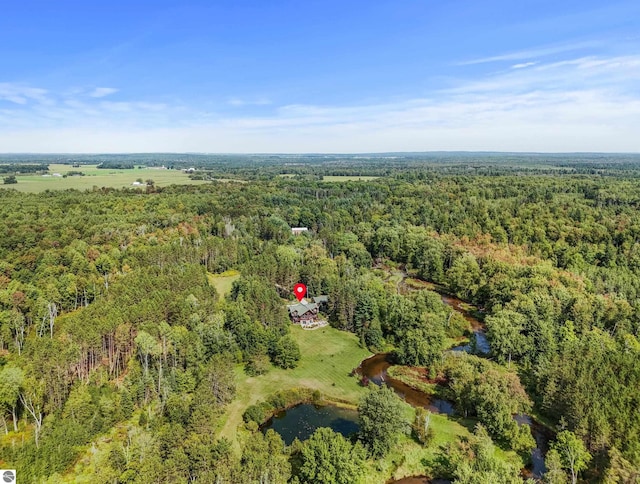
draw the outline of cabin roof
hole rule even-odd
[[[286,306],[290,315],[296,311],[298,315],[302,315],[308,312],[318,309],[318,304],[306,302],[303,298],[303,302],[295,304]]]

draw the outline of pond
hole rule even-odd
[[[330,405],[322,406],[311,404],[301,404],[287,410],[281,411],[260,427],[263,432],[270,428],[279,433],[282,437],[286,445],[290,445],[297,438],[302,441],[308,439],[318,427],[328,427],[346,437],[357,432],[359,428],[357,411],[338,407]]]

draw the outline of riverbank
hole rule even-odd
[[[397,365],[392,365],[387,370],[387,374],[391,377],[404,383],[428,395],[438,395],[439,385],[442,385],[446,383],[444,379],[429,379],[427,369],[423,368]]]

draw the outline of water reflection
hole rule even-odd
[[[368,379],[370,383],[373,383],[379,386],[384,384],[391,388],[402,398],[408,403],[415,407],[422,407],[434,412],[450,415],[454,415],[454,409],[452,403],[445,400],[439,399],[425,393],[389,376],[387,370],[391,366],[390,355],[386,353],[373,355],[373,356],[362,361],[359,370],[360,374]]]
[[[544,458],[548,450],[549,442],[552,437],[552,433],[534,420],[529,415],[518,414],[513,417],[520,425],[528,425],[536,443],[536,447],[531,452],[531,460],[532,464],[531,469],[532,477],[539,479],[546,472],[546,468]]]
[[[281,435],[286,445],[290,445],[294,439],[305,440],[309,438],[317,428],[328,427],[346,437],[359,431],[357,411],[329,405],[325,406],[319,406],[311,404],[301,404],[280,412],[266,422],[261,428],[264,433],[270,427]]]
[[[460,352],[475,353],[485,355],[490,352],[490,345],[485,332],[484,329],[475,329],[473,332],[472,341],[467,344],[458,346],[451,348],[451,351]]]

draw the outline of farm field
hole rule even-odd
[[[35,193],[42,192],[46,190],[63,190],[67,189],[88,190],[94,187],[123,188],[127,187],[134,188],[131,184],[139,178],[145,181],[152,178],[156,186],[164,187],[174,184],[191,185],[208,183],[207,181],[193,180],[189,179],[187,174],[181,171],[147,167],[131,169],[98,169],[96,165],[83,165],[78,168],[74,168],[70,165],[56,164],[49,164],[49,174],[57,173],[63,175],[70,171],[82,171],[86,176],[71,176],[64,178],[60,176],[24,175],[17,175],[18,184],[0,185],[0,188],[14,189],[22,192]],[[137,188],[143,190],[144,186]]]

